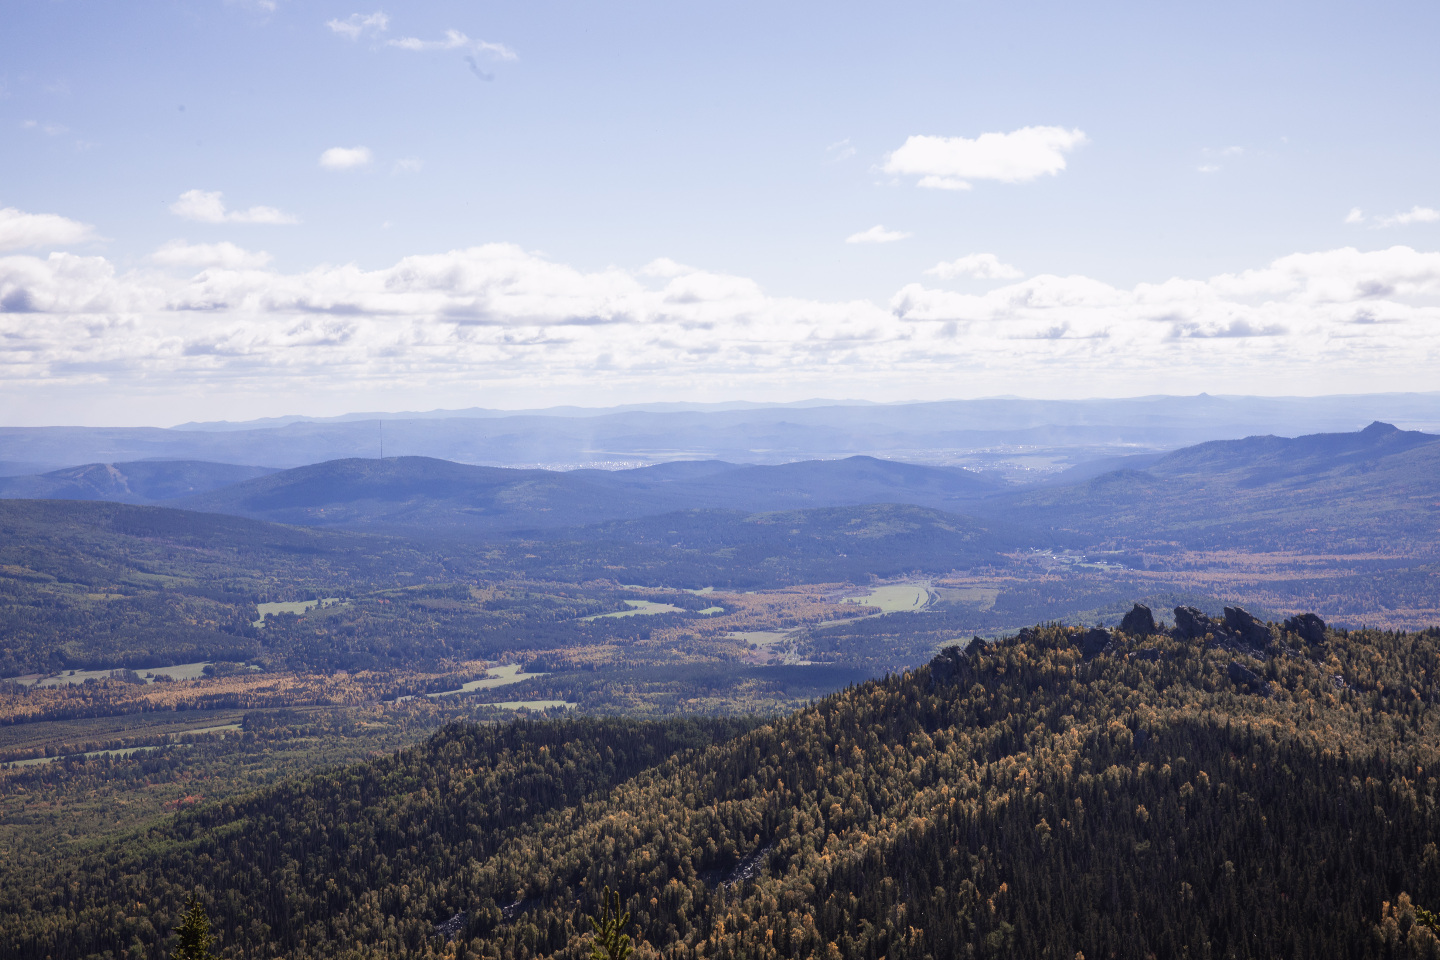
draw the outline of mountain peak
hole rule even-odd
[[[1370,437],[1386,436],[1392,434],[1400,432],[1398,428],[1392,424],[1386,422],[1375,420],[1361,431],[1362,435]]]

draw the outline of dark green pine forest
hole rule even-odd
[[[442,956],[460,958],[587,957],[604,888],[618,889],[639,957],[698,958],[1198,957],[1331,958],[1435,956],[1437,943],[1422,908],[1440,905],[1440,715],[1436,704],[1440,633],[1325,632],[1315,621],[1228,625],[1195,615],[1183,631],[1085,632],[1050,624],[992,644],[948,649],[927,666],[842,690],[782,719],[647,721],[596,718],[450,726],[409,751],[274,786],[239,800],[197,806],[130,836],[51,861],[0,866],[0,957],[41,959],[165,957],[192,892],[207,909],[218,956],[237,958]]]

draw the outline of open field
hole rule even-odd
[[[315,600],[299,601],[265,602],[257,604],[259,617],[251,624],[258,628],[263,627],[267,616],[287,613],[301,615],[313,609],[322,609],[338,605],[344,601],[340,598],[329,597]]]
[[[623,601],[630,609],[600,614],[588,617],[580,618],[584,623],[602,619],[684,612],[683,608],[671,604],[645,600],[635,600],[627,599]]]
[[[843,602],[878,608],[882,613],[913,612],[923,609],[936,599],[929,582],[915,583],[907,583],[879,585],[863,595],[845,597]]]
[[[110,679],[116,672],[112,669],[96,670],[70,670],[51,675],[32,674],[10,678],[13,682],[28,686],[48,687],[65,685],[82,684],[91,679],[98,680]],[[142,669],[135,672],[144,683],[155,682],[157,677],[167,677],[172,680],[192,680],[203,676],[204,670],[211,663],[203,661]]]

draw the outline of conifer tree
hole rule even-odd
[[[198,897],[192,892],[187,899],[186,912],[175,929],[178,939],[171,953],[171,960],[215,960],[210,948],[213,940],[210,930],[210,922],[207,914]]]
[[[630,921],[630,912],[620,914],[620,894],[618,889],[612,892],[607,884],[602,895],[602,907],[597,917],[590,918],[596,939],[592,942],[591,960],[627,960],[633,950],[630,936],[621,932]]]

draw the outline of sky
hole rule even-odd
[[[1315,394],[1440,389],[1440,6],[1433,3],[500,3],[104,2],[13,0],[0,11],[0,425],[130,425],[350,411],[831,397],[891,401],[1006,395],[1072,397],[1194,393]]]

